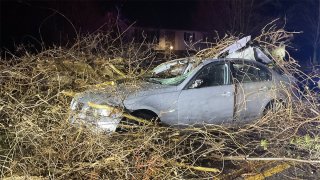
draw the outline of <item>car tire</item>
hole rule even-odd
[[[281,100],[273,100],[269,102],[265,108],[263,112],[263,116],[267,116],[265,115],[272,113],[276,113],[280,111],[286,107],[285,102],[284,102]]]
[[[147,111],[136,111],[132,113],[131,114],[131,115],[136,117],[144,119],[154,123],[156,125],[158,125],[160,123],[160,119],[159,118],[155,113]],[[143,126],[144,124],[138,122],[133,120],[131,120],[127,118],[124,118],[121,120],[121,124],[125,126]],[[124,129],[126,128],[119,127],[117,130],[118,132],[121,131],[128,131]]]
[[[154,113],[150,112],[140,111],[135,111],[137,112],[133,112],[132,115],[136,117],[144,119],[154,123],[159,123],[160,121],[159,117]]]

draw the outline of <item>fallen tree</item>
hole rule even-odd
[[[96,34],[85,38],[70,48],[53,48],[34,55],[27,53],[21,57],[14,56],[8,60],[2,60],[0,66],[1,85],[0,96],[0,140],[0,147],[1,178],[9,177],[73,179],[89,178],[94,179],[143,179],[200,178],[211,177],[224,179],[229,178],[256,178],[260,179],[285,171],[293,177],[319,177],[319,164],[320,150],[319,127],[320,119],[319,102],[312,93],[305,93],[303,99],[275,113],[271,113],[250,124],[238,126],[229,126],[209,125],[203,128],[191,127],[180,129],[149,124],[144,126],[136,125],[126,126],[127,132],[109,134],[105,132],[96,131],[85,125],[75,125],[68,122],[70,100],[75,94],[84,90],[118,85],[118,82],[139,85],[139,79],[149,70],[152,63],[153,54],[148,45],[135,43],[121,44],[121,38],[113,39],[106,35]],[[288,42],[294,33],[288,32],[282,28],[278,28],[273,24],[269,24],[262,30],[261,35],[253,39],[263,47],[271,52],[273,48]],[[197,56],[201,58],[214,57],[222,50],[239,38],[231,35],[219,39],[209,48],[198,52]],[[288,73],[301,75],[304,79],[309,77],[297,69],[298,63],[286,51],[287,59],[274,58],[274,63]],[[127,118],[144,123],[143,119],[127,114]],[[111,108],[92,104],[90,105],[97,108]],[[294,171],[303,173],[293,174]]]

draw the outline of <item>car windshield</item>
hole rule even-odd
[[[184,81],[190,74],[193,68],[194,62],[189,60],[185,58],[181,59],[180,59],[163,63],[153,69],[147,78],[147,81],[160,84],[167,85],[171,85],[173,86],[178,85]]]
[[[176,77],[160,78],[152,77],[146,80],[150,81],[148,82],[158,83],[164,85],[170,85],[175,86],[180,84],[190,75],[192,71],[188,71],[190,72],[184,74],[175,76]]]

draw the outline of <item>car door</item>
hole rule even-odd
[[[239,60],[241,61],[236,61],[231,64],[232,73],[233,81],[236,87],[235,96],[236,101],[235,106],[235,119],[244,120],[250,120],[259,117],[261,113],[264,109],[266,103],[270,101],[272,94],[271,90],[273,85],[271,80],[272,76],[270,71],[265,67],[252,62],[243,61]]]
[[[233,119],[234,97],[234,85],[230,84],[230,71],[229,64],[224,62],[213,62],[203,67],[191,80],[187,85],[181,92],[178,99],[178,119],[180,124],[191,124],[214,123],[220,123],[226,121],[230,121]]]

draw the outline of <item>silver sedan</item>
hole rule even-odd
[[[139,83],[139,88],[134,88],[127,85],[121,85],[114,87],[101,90],[92,90],[81,93],[74,98],[71,104],[72,115],[70,119],[72,122],[81,121],[92,124],[102,129],[109,131],[115,131],[121,120],[125,119],[123,112],[146,119],[156,118],[165,124],[172,125],[195,125],[232,123],[236,122],[241,123],[251,121],[260,117],[277,102],[285,103],[294,91],[293,78],[277,69],[270,68],[263,64],[252,60],[238,59],[210,59],[196,65],[191,61],[184,61],[180,63],[175,63],[180,66],[167,67],[164,71],[157,72],[156,76],[146,78],[144,82]],[[115,107],[124,111],[114,110],[111,108],[97,108],[89,104],[106,105],[106,107]]]

